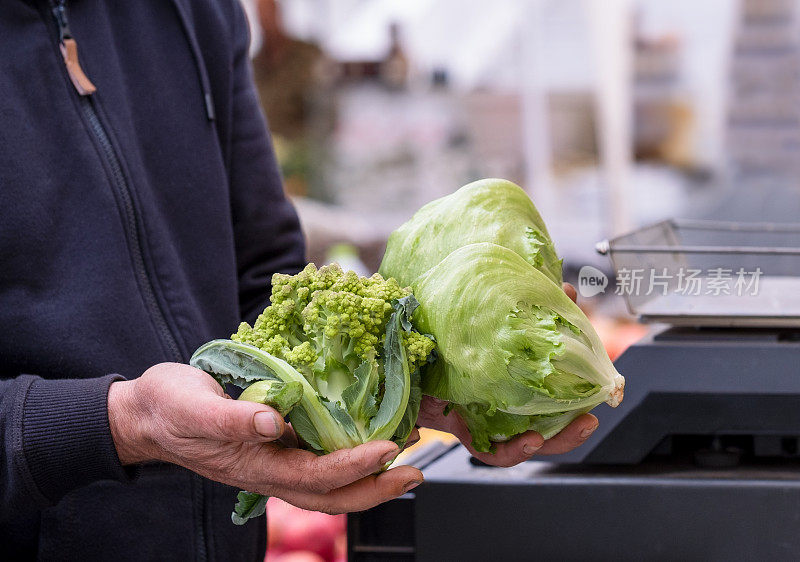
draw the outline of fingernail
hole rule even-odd
[[[415,480],[406,484],[403,489],[403,493],[406,493],[411,490],[420,485],[423,481],[421,480]]]
[[[379,461],[379,464],[382,466],[394,460],[400,452],[399,449],[394,449],[389,451],[382,456]]]
[[[266,437],[275,438],[279,437],[282,432],[282,424],[272,412],[257,412],[254,417],[254,424],[257,432]]]
[[[580,433],[581,438],[587,438],[596,430],[598,426],[594,424],[594,426],[582,430],[581,435]]]
[[[536,451],[540,449],[542,445],[537,446],[529,444],[525,444],[523,447],[523,453],[528,456],[533,455]]]

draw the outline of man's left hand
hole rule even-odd
[[[485,453],[476,451],[471,445],[472,438],[465,423],[455,410],[444,415],[443,411],[448,402],[424,395],[422,402],[417,423],[421,426],[450,433],[459,439],[474,457],[487,464],[503,467],[513,466],[529,459],[536,454],[541,455],[561,454],[570,451],[583,443],[598,426],[598,419],[591,414],[584,414],[578,417],[553,438],[546,440],[537,432],[529,431],[519,435],[507,442],[495,443],[495,453]]]

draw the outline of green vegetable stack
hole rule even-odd
[[[624,380],[610,361],[599,338],[584,314],[562,291],[561,265],[542,219],[523,190],[509,181],[491,179],[470,183],[453,194],[427,204],[390,236],[380,273],[411,287],[421,306],[414,322],[418,329],[435,337],[439,359],[423,371],[423,393],[449,401],[468,424],[476,450],[490,451],[492,442],[504,441],[527,430],[536,430],[549,439],[574,419],[604,401],[614,407],[622,400]]]
[[[190,364],[210,373],[223,385],[231,383],[244,389],[240,398],[270,405],[287,417],[307,448],[321,454],[379,439],[391,439],[402,446],[416,423],[422,393],[446,400],[467,421],[476,450],[489,451],[494,443],[532,429],[549,439],[579,415],[605,401],[615,407],[622,399],[624,380],[614,368],[590,322],[562,290],[561,264],[539,213],[521,188],[504,180],[484,180],[467,185],[455,193],[424,206],[413,218],[391,235],[380,272],[367,279],[334,264],[317,269],[312,263],[296,276],[274,275],[271,302],[252,327],[244,322],[231,340],[212,340],[195,351]],[[242,491],[231,519],[239,525],[265,511],[266,497]]]
[[[251,326],[243,322],[231,340],[215,340],[200,347],[191,358],[191,364],[210,373],[223,385],[230,383],[245,389],[240,398],[271,405],[288,418],[294,430],[310,449],[321,454],[385,438],[403,445],[415,425],[420,403],[420,367],[433,359],[434,341],[412,329],[411,319],[418,304],[408,288],[403,288],[393,279],[384,280],[378,273],[367,279],[334,264],[318,269],[311,263],[296,276],[273,275],[271,303]],[[241,491],[232,519],[239,524],[263,513],[267,498]]]

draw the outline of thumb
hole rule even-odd
[[[247,401],[241,401],[219,397],[215,397],[203,405],[203,418],[205,422],[203,428],[208,438],[224,441],[245,442],[257,442],[272,441],[280,438],[284,431],[286,424],[278,412],[269,406]]]

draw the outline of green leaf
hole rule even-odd
[[[410,374],[410,389],[408,403],[402,418],[392,438],[402,448],[416,423],[422,398],[420,371],[424,366]],[[401,325],[404,331],[409,332],[414,329],[411,320],[415,310],[419,307],[419,302],[412,294],[398,300]],[[428,364],[435,362],[436,358],[435,348],[428,358]],[[435,339],[428,335],[429,339]]]
[[[213,340],[198,348],[190,359],[189,364],[208,373],[224,388],[226,384],[232,384],[240,388],[245,389],[252,383],[263,380],[281,380],[272,371],[253,361],[246,360],[233,348],[225,344],[231,340]]]
[[[364,441],[364,437],[354,421],[353,417],[336,402],[327,401],[323,400],[322,402],[328,410],[333,418],[348,435],[360,443]]]
[[[371,362],[364,361],[353,372],[356,380],[342,392],[342,399],[347,410],[354,419],[371,419],[377,411],[377,402],[376,397],[379,387],[379,379],[376,365]]]
[[[410,376],[410,388],[408,402],[402,417],[392,437],[393,441],[402,447],[408,438],[416,423],[422,398],[420,369],[416,369]],[[397,313],[399,313],[401,327],[406,333],[414,330],[411,320],[415,310],[419,307],[419,302],[412,294],[397,300]],[[428,358],[428,363],[434,362],[436,358],[435,349]]]
[[[509,414],[499,411],[488,413],[486,409],[476,404],[465,405],[455,405],[455,412],[467,423],[472,439],[472,445],[478,452],[494,452],[493,442],[499,442],[506,441],[513,436],[526,431],[530,424],[529,416]]]
[[[322,454],[329,451],[325,451],[321,442],[322,440],[317,429],[314,425],[305,409],[299,407],[293,409],[288,415],[289,420],[295,433],[312,449],[317,453]]]
[[[237,525],[242,525],[250,519],[261,516],[265,513],[268,497],[260,494],[244,491],[240,491],[237,495],[237,502],[231,515],[232,522]]]
[[[369,440],[391,439],[406,412],[411,390],[411,379],[405,349],[402,344],[402,332],[403,318],[409,316],[407,310],[417,302],[413,297],[405,297],[394,303],[395,309],[388,322],[384,342],[384,394],[379,407],[377,415],[371,420],[369,427]]]
[[[484,408],[476,404],[471,404],[466,406],[457,405],[455,409],[468,426],[472,439],[472,446],[477,450],[483,452],[494,451],[494,442],[504,442],[521,433],[532,430],[541,434],[543,438],[548,439],[554,436],[580,415],[589,411],[591,407],[548,414],[532,415],[517,415],[499,411],[489,412]]]
[[[308,443],[314,443],[314,448],[327,452],[357,446],[361,441],[352,437],[333,417],[321,398],[305,377],[285,361],[249,344],[225,340],[215,340],[200,347],[192,357],[192,364],[212,373],[224,375],[234,381],[247,381],[246,386],[255,380],[276,380],[288,383],[297,382],[302,386],[303,392],[300,402],[289,414],[289,418],[299,436]],[[295,427],[294,419],[301,420],[299,427]]]
[[[411,376],[411,386],[408,403],[402,419],[391,439],[402,448],[405,444],[416,423],[418,416],[422,397],[422,393],[420,387],[420,373],[418,369]]]
[[[295,381],[287,382],[268,380],[254,382],[244,390],[238,399],[264,404],[273,407],[283,418],[301,401],[303,394],[303,388],[301,383]]]
[[[544,439],[549,439],[557,434],[579,416],[589,411],[593,408],[590,406],[581,409],[551,414],[536,415],[530,416],[530,424],[526,430],[531,430],[536,431],[542,435]]]
[[[397,300],[397,304],[399,305],[400,319],[401,324],[404,331],[411,331],[413,328],[411,321],[414,312],[419,306],[419,301],[411,294]]]

